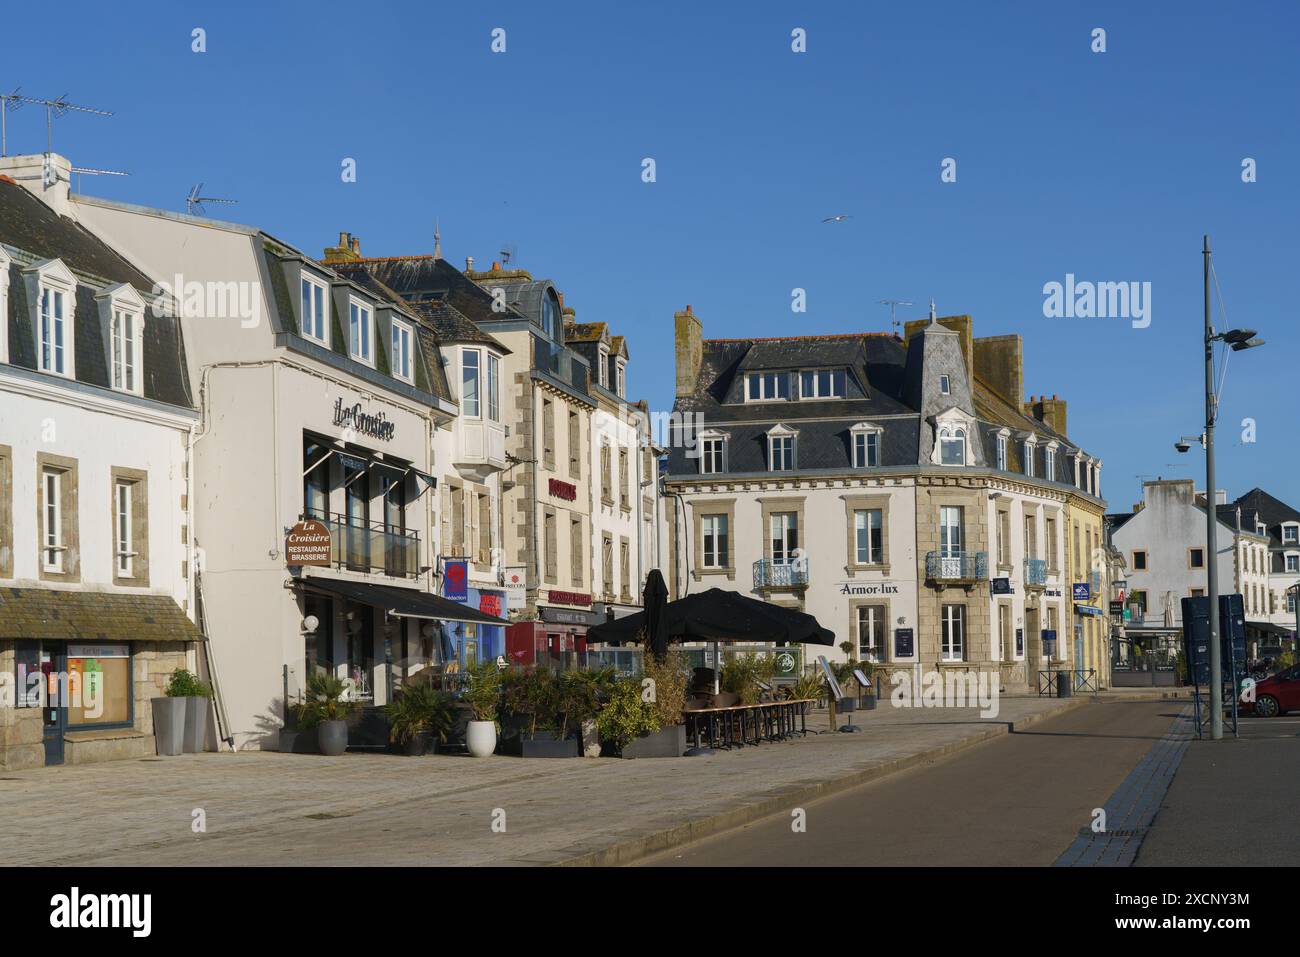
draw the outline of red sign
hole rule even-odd
[[[497,595],[481,594],[479,601],[479,610],[483,612],[497,617],[501,617],[501,597]]]
[[[568,501],[576,501],[577,493],[576,485],[552,477],[549,481],[549,491],[551,496]]]
[[[592,596],[589,594],[551,590],[549,594],[550,601],[568,604],[586,606],[592,605]]]

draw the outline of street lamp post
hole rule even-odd
[[[1214,384],[1213,349],[1215,342],[1222,341],[1235,352],[1263,345],[1254,330],[1236,329],[1216,334],[1211,321],[1210,291],[1211,273],[1211,252],[1208,234],[1203,238],[1203,274],[1205,382],[1205,426],[1202,439],[1206,454],[1207,572],[1207,589],[1209,600],[1211,711],[1211,739],[1223,739],[1222,665],[1219,635],[1219,613],[1217,567],[1217,503],[1214,437],[1218,400]],[[1190,446],[1186,436],[1174,446],[1180,452],[1187,452]]]

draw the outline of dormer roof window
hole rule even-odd
[[[325,282],[303,271],[300,284],[300,326],[303,336],[328,347],[329,343],[328,306],[328,289]]]
[[[842,369],[820,369],[799,372],[800,399],[844,398],[846,394],[846,372]]]
[[[797,467],[797,453],[796,448],[797,432],[783,425],[777,425],[767,432],[769,458],[769,471],[794,471]]]
[[[878,467],[881,463],[881,443],[883,432],[881,427],[865,422],[860,422],[851,427],[850,432],[853,468]]]
[[[940,393],[943,395],[947,395],[951,394],[951,383],[949,375],[944,374],[939,376],[939,383]]]
[[[368,365],[374,365],[373,348],[373,312],[370,306],[355,297],[349,299],[349,353],[352,358]]]
[[[762,401],[789,400],[789,374],[785,372],[748,373],[746,377],[746,401]]]
[[[145,302],[132,286],[122,284],[96,295],[102,321],[106,325],[109,350],[110,383],[112,389],[137,394],[143,394],[143,333],[145,321]]]
[[[1285,543],[1295,543],[1300,542],[1300,523],[1291,522],[1281,525],[1282,541]]]
[[[965,429],[960,426],[942,426],[939,431],[939,464],[947,466],[964,466],[966,462],[966,444],[967,434]]]
[[[75,299],[77,284],[74,276],[60,260],[54,259],[35,264],[26,271],[33,286],[31,299],[34,303],[35,315],[34,327],[38,369],[43,372],[75,379],[74,331],[75,327]]]
[[[9,271],[11,260],[7,253],[0,246],[0,363],[9,363],[8,334],[8,305]]]
[[[543,330],[549,338],[555,339],[559,325],[558,318],[560,314],[558,304],[553,293],[548,289],[542,299],[542,309],[541,322]]]

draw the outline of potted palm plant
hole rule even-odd
[[[494,753],[497,741],[496,717],[501,695],[501,673],[494,662],[485,660],[467,671],[468,680],[460,699],[471,709],[473,717],[468,724],[466,734],[466,746],[469,753],[476,757],[487,757]]]
[[[346,750],[348,742],[348,729],[346,719],[357,707],[357,703],[349,699],[350,683],[329,672],[318,670],[309,675],[304,699],[297,707],[299,726],[304,729],[317,729],[319,749],[323,755],[335,756],[343,754]]]
[[[403,753],[409,756],[423,755],[438,742],[444,742],[453,724],[453,717],[450,696],[438,691],[426,682],[408,685],[397,692],[392,702],[385,706],[385,712],[390,722],[390,740],[401,747]]]

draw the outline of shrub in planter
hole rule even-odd
[[[601,709],[597,717],[597,725],[601,739],[609,744],[615,751],[620,751],[635,739],[658,731],[660,727],[657,710],[654,704],[644,700],[640,682],[632,680],[618,681],[612,688],[609,700]]]
[[[749,653],[730,658],[723,663],[719,677],[721,689],[738,695],[742,704],[749,705],[758,703],[760,695],[759,681],[769,683],[775,674],[776,664],[775,659],[769,656]]]
[[[206,747],[209,701],[212,694],[211,686],[186,669],[177,668],[173,672],[164,693],[169,698],[183,700],[183,730],[182,750],[186,753],[202,752]]]
[[[690,670],[684,655],[677,651],[670,651],[661,661],[651,654],[646,654],[643,665],[643,679],[650,679],[653,683],[653,704],[661,727],[684,724],[683,711],[685,707]]]
[[[460,698],[471,710],[473,717],[466,730],[466,746],[471,755],[477,757],[488,757],[495,751],[497,740],[496,720],[502,692],[502,675],[494,662],[485,660],[467,671],[468,680]]]
[[[805,700],[820,701],[826,694],[824,677],[816,672],[810,672],[801,676],[791,685],[787,686],[786,691],[787,697],[794,700]]]
[[[390,722],[390,741],[403,747],[406,754],[414,756],[425,753],[432,741],[444,742],[453,724],[451,696],[433,688],[429,683],[422,682],[407,685],[396,693],[392,702],[385,706],[385,713]]]
[[[348,738],[346,718],[357,708],[357,703],[347,697],[351,687],[349,683],[329,672],[318,670],[309,676],[303,701],[297,707],[299,729],[316,729],[320,752],[326,755],[339,755],[346,751]]]

